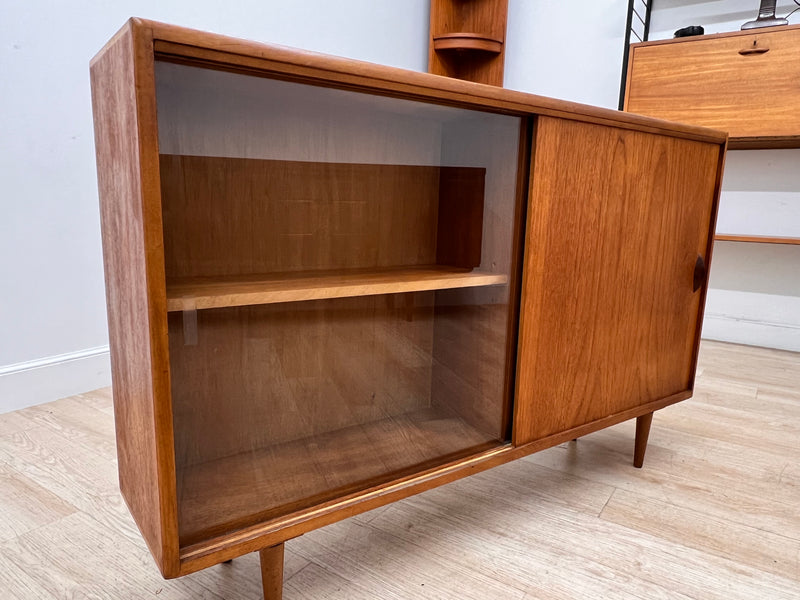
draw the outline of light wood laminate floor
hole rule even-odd
[[[800,599],[800,354],[706,342],[702,344],[695,398],[655,413],[644,469],[631,467],[634,426],[629,422],[322,529],[286,544],[285,599],[569,599]],[[110,390],[105,389],[0,416],[0,599],[60,598],[260,599],[259,565],[254,554],[175,581],[162,580],[118,493]]]

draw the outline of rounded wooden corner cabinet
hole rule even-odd
[[[506,29],[508,0],[432,0],[430,14],[429,73],[497,86],[503,86],[504,60],[504,45]]]
[[[281,597],[283,543],[305,532],[622,421],[638,417],[636,464],[641,465],[652,411],[691,396],[706,285],[713,231],[726,138],[722,133],[416,73],[219,36],[132,18],[92,61],[91,73],[121,492],[164,577],[178,577],[251,552],[261,552],[265,596]]]

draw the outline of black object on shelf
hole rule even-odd
[[[677,38],[704,35],[704,28],[701,26],[694,25],[682,28],[674,32],[674,37]]]

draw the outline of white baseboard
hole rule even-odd
[[[800,298],[793,296],[786,296],[710,288],[702,331],[702,338],[800,352]]]
[[[108,346],[103,346],[0,367],[0,414],[107,386],[111,384],[110,360]]]
[[[724,315],[712,315],[707,313],[704,320],[702,336],[705,339],[786,350],[800,352],[800,328],[790,325],[747,320]]]

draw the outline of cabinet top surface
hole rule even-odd
[[[720,131],[596,107],[435,75],[380,65],[281,46],[234,38],[132,17],[92,60],[92,65],[101,60],[106,51],[130,31],[136,50],[136,61],[166,60],[246,73],[351,89],[487,111],[524,116],[537,114],[590,122],[719,144],[726,142],[727,134]]]
[[[796,35],[800,36],[800,24],[795,25],[785,25],[768,27],[764,27],[752,29],[684,37],[659,40],[653,40],[631,44],[631,48],[637,48],[664,45],[681,44],[731,38],[735,37],[760,36],[790,32]]]

